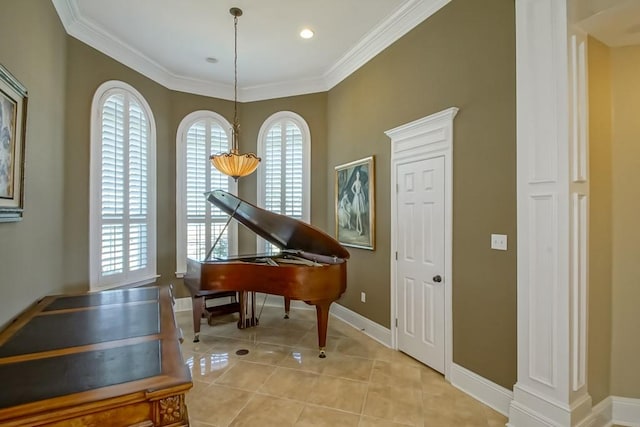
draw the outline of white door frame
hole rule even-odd
[[[396,321],[398,312],[396,297],[397,285],[396,281],[397,231],[396,223],[397,217],[397,192],[398,184],[396,180],[397,168],[398,164],[439,157],[444,157],[444,219],[445,226],[444,239],[444,262],[443,283],[445,290],[445,378],[449,380],[452,361],[453,336],[452,325],[452,202],[453,161],[452,157],[453,139],[453,120],[459,109],[455,107],[451,107],[445,110],[386,131],[385,134],[391,138],[391,193],[390,197],[391,205],[391,278],[390,282],[391,314],[391,330],[392,348],[398,350],[398,345]]]

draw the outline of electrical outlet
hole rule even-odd
[[[362,303],[366,303],[366,294],[365,292],[361,292],[361,301]]]
[[[491,249],[507,251],[507,235],[496,234],[492,234],[491,237]]]

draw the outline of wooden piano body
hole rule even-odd
[[[184,395],[192,386],[190,373],[183,361],[179,342],[180,334],[175,322],[169,288],[149,287],[100,292],[92,294],[47,297],[37,303],[16,319],[0,336],[0,426],[149,426],[176,427],[189,425]]]
[[[246,291],[282,295],[285,299],[285,311],[288,316],[289,300],[300,300],[315,306],[317,317],[318,341],[321,357],[325,357],[326,337],[330,304],[342,295],[346,289],[346,260],[349,256],[348,251],[327,234],[301,221],[261,209],[219,189],[207,194],[208,200],[256,233],[281,249],[282,253],[269,256],[249,256],[220,260],[198,260],[188,259],[185,283],[193,299],[194,342],[198,340],[202,310],[201,299],[211,292],[232,290],[240,292],[240,306],[246,306]],[[244,318],[245,310],[241,309],[240,327],[252,325],[252,321]]]

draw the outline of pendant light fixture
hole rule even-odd
[[[210,155],[211,164],[222,173],[231,177],[236,181],[241,177],[249,175],[255,171],[262,159],[253,153],[239,154],[239,125],[237,109],[237,29],[238,17],[243,14],[241,9],[234,7],[230,9],[230,13],[234,18],[234,31],[235,35],[234,42],[234,115],[232,127],[232,147],[229,152]]]

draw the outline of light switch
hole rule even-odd
[[[503,250],[506,251],[507,249],[507,235],[496,234],[492,234],[491,237],[491,249],[499,250]]]

